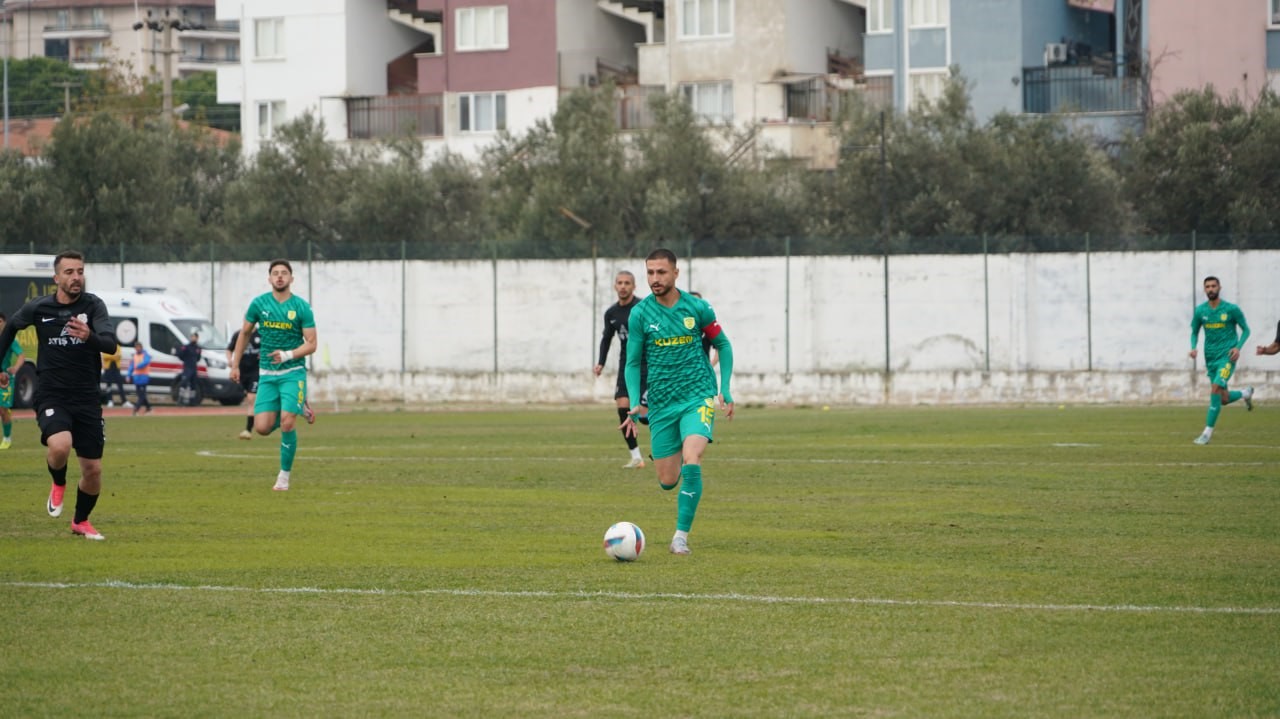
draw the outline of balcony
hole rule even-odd
[[[774,81],[785,85],[786,118],[788,122],[830,122],[837,118],[843,104],[855,97],[861,97],[865,103],[878,108],[888,108],[892,106],[892,78],[876,76],[863,78],[861,82],[849,77],[817,75],[800,75],[796,76],[785,76]]]
[[[77,70],[92,71],[103,70],[108,64],[110,59],[104,52],[76,52],[69,60],[70,65]]]
[[[419,137],[443,137],[443,94],[420,94],[349,98],[346,99],[348,139],[376,139],[407,135]]]
[[[183,31],[184,37],[203,40],[237,40],[240,35],[240,26],[238,21],[228,21],[224,22],[213,22],[195,23]]]
[[[1142,88],[1139,67],[1096,60],[1087,64],[1023,68],[1024,112],[1031,114],[1064,113],[1131,113],[1139,111],[1141,106]]]
[[[111,35],[110,27],[106,24],[89,24],[81,25],[59,24],[43,27],[42,38],[48,40],[95,39],[108,39]]]
[[[185,73],[214,71],[219,64],[236,64],[239,60],[222,57],[216,57],[209,55],[188,55],[184,54],[177,57],[177,67],[179,71]]]

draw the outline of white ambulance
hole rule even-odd
[[[137,287],[132,289],[88,290],[102,299],[115,326],[116,334],[122,350],[122,372],[126,371],[134,350],[134,341],[140,339],[152,356],[150,379],[152,391],[168,391],[177,404],[197,405],[207,398],[225,405],[238,405],[244,398],[243,388],[231,380],[226,354],[227,338],[209,319],[184,299],[164,292],[163,288]],[[187,343],[192,332],[198,333],[203,359],[198,363],[196,388],[192,391],[179,394],[179,381],[184,363],[176,356],[176,349]]]

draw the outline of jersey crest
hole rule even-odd
[[[695,328],[696,324],[695,318],[690,316],[683,317],[683,324],[686,329],[691,330]]]

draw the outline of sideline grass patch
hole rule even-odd
[[[1265,716],[1280,713],[1280,413],[1264,405],[1249,413],[1226,410],[1211,446],[1192,446],[1204,415],[1200,408],[1065,408],[758,409],[721,424],[704,461],[706,488],[687,558],[666,554],[675,516],[675,494],[659,491],[652,469],[629,471],[612,409],[336,414],[302,429],[292,491],[274,494],[277,438],[238,441],[239,416],[109,419],[104,494],[93,520],[108,540],[89,543],[68,533],[73,492],[62,520],[43,514],[48,479],[31,421],[20,422],[0,468],[0,704],[7,715],[261,716],[374,715],[439,716]],[[599,548],[604,529],[622,518],[641,525],[651,544],[637,563],[615,564]]]

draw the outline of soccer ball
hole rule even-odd
[[[645,540],[642,530],[635,524],[624,521],[613,524],[606,532],[603,539],[603,547],[606,554],[617,561],[625,562],[636,561],[644,550]]]

